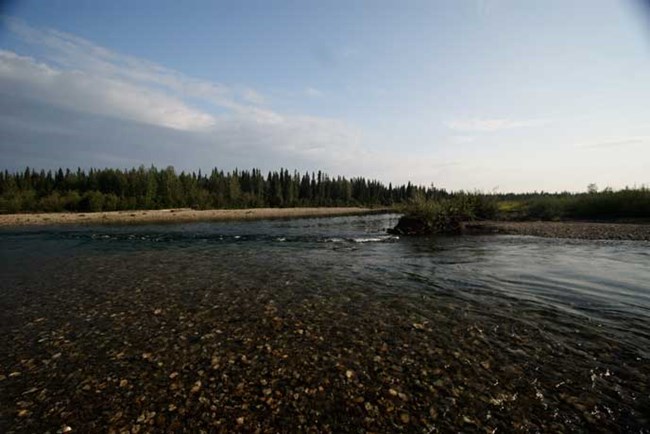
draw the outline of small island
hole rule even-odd
[[[397,235],[418,236],[441,234],[482,234],[493,233],[540,236],[544,237],[590,239],[650,240],[650,190],[642,188],[616,191],[606,190],[599,192],[593,189],[587,193],[569,194],[542,194],[507,200],[503,196],[475,194],[461,192],[444,197],[429,197],[417,196],[411,199],[400,208],[404,214],[395,227],[389,229],[389,233]]]

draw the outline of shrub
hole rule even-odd
[[[41,198],[39,202],[39,208],[46,212],[59,212],[64,210],[64,203],[58,192],[55,191],[47,196]]]
[[[417,195],[402,208],[404,215],[394,230],[397,233],[409,234],[413,233],[424,234],[458,232],[461,228],[461,223],[475,218],[474,199],[470,196],[466,194],[460,194],[448,199],[425,199],[422,195]]]
[[[103,208],[104,198],[103,194],[97,191],[89,191],[84,194],[81,199],[79,203],[79,211],[100,212]]]

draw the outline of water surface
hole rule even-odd
[[[397,222],[395,214],[312,219],[135,226],[100,226],[2,230],[0,234],[1,313],[0,317],[2,432],[55,431],[66,425],[84,431],[103,428],[147,430],[174,429],[183,430],[340,431],[538,431],[559,430],[640,432],[648,426],[650,357],[650,244],[636,241],[586,241],[498,235],[403,238],[387,235],[384,230]]]

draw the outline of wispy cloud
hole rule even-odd
[[[39,47],[43,57],[53,68],[84,73],[88,76],[128,83],[137,86],[142,86],[181,98],[194,98],[211,104],[216,107],[250,115],[260,114],[265,117],[258,106],[264,101],[264,97],[257,91],[249,87],[237,87],[195,78],[143,59],[114,52],[77,36],[51,29],[32,27],[19,20],[10,17],[3,20],[7,29],[33,46]]]
[[[173,140],[184,144],[188,153],[196,152],[187,148],[191,145],[209,149],[222,160],[241,161],[244,153],[251,153],[251,160],[270,160],[265,154],[280,160],[290,158],[298,163],[307,160],[321,161],[331,155],[349,153],[359,146],[361,134],[357,129],[340,120],[304,115],[284,115],[265,106],[266,98],[252,87],[232,86],[194,78],[145,60],[117,53],[78,37],[50,29],[34,28],[16,19],[5,19],[6,28],[35,48],[38,58],[25,56],[11,51],[0,50],[0,93],[14,102],[13,106],[3,105],[0,117],[13,120],[7,126],[15,137],[32,137],[36,130],[65,130],[67,137],[82,133],[86,138],[94,133],[76,123],[65,125],[72,118],[64,113],[72,112],[114,119],[125,122],[146,124],[155,127],[183,131],[193,136],[168,135],[161,141],[161,131],[139,128],[136,142],[151,141],[167,142]],[[15,113],[20,105],[41,113],[37,119],[30,113]],[[38,147],[46,152],[52,143],[23,143],[23,146]],[[26,118],[34,119],[29,126],[15,121]],[[120,140],[133,143],[131,138],[122,133]],[[142,137],[145,131],[153,135],[149,141]],[[134,131],[127,124],[123,124],[123,131]],[[60,122],[56,123],[47,119],[47,114]]]
[[[579,148],[613,148],[631,146],[645,144],[650,145],[650,136],[629,136],[625,137],[621,137],[602,141],[598,141],[576,144],[575,146]]]
[[[505,118],[472,118],[470,119],[456,119],[448,121],[444,124],[450,129],[465,132],[492,132],[519,128],[534,127],[545,125],[549,123],[549,120],[539,119],[520,120]]]
[[[245,88],[242,93],[243,100],[249,103],[256,105],[262,105],[266,103],[266,98],[262,94],[255,90],[251,88]]]
[[[466,144],[474,142],[476,139],[475,137],[467,135],[454,135],[449,138],[450,142],[454,144]]]
[[[5,95],[24,95],[51,105],[96,114],[183,130],[202,130],[215,125],[215,118],[211,115],[192,108],[176,97],[125,81],[77,70],[62,70],[37,61],[31,57],[20,56],[13,52],[0,50],[0,88]]]

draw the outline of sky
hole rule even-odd
[[[2,169],[44,168],[173,166],[178,170],[260,168],[265,171],[282,167],[304,171],[323,170],[332,175],[363,176],[390,182],[489,192],[584,191],[591,182],[601,187],[650,186],[650,6],[643,0],[523,0],[329,1],[132,1],[31,0],[0,2],[0,165]]]

